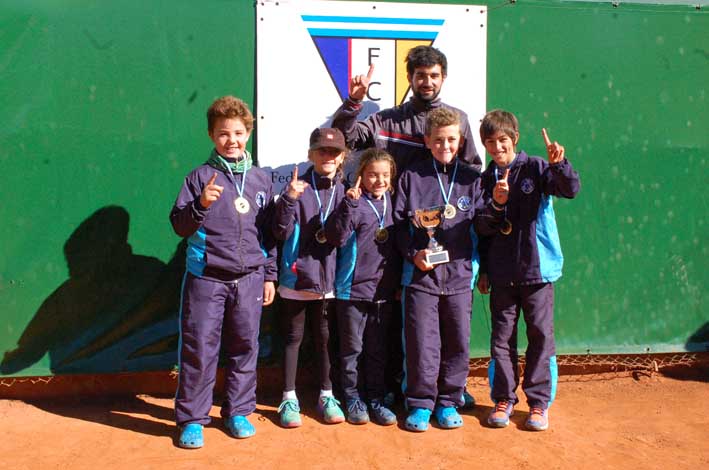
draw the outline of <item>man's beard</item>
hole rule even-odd
[[[433,95],[425,96],[422,95],[420,91],[413,91],[413,95],[419,100],[425,102],[431,102],[435,100],[439,96],[441,89],[439,88]]]

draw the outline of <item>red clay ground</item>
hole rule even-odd
[[[371,424],[360,426],[345,424],[327,426],[314,419],[314,409],[306,404],[304,424],[300,429],[286,430],[276,425],[278,396],[268,396],[261,400],[252,420],[257,430],[256,437],[240,441],[227,436],[217,418],[205,431],[206,446],[199,450],[183,450],[174,446],[172,399],[143,395],[120,399],[59,401],[47,399],[30,403],[17,400],[0,400],[0,416],[3,429],[0,449],[5,469],[82,469],[86,468],[175,470],[199,468],[268,469],[393,469],[407,468],[430,469],[476,468],[493,469],[669,469],[673,470],[709,468],[709,377],[703,372],[698,378],[681,380],[658,375],[598,374],[589,379],[583,376],[561,377],[557,399],[550,412],[551,426],[547,432],[533,433],[523,430],[527,407],[521,406],[507,429],[489,429],[483,424],[491,406],[483,379],[473,377],[469,387],[479,401],[478,407],[464,416],[464,428],[445,431],[434,427],[424,434],[413,434],[395,426],[386,428]],[[311,398],[301,391],[302,402]],[[219,417],[216,406],[211,416]]]

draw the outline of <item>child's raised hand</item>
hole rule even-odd
[[[374,68],[374,63],[371,63],[367,75],[357,75],[351,78],[349,95],[352,99],[360,101],[365,97],[367,91],[373,74]]]
[[[504,205],[507,203],[509,195],[509,186],[508,184],[509,168],[507,168],[502,178],[498,180],[493,190],[493,198],[495,202],[499,205]]]
[[[287,192],[288,196],[294,199],[298,199],[303,193],[305,189],[309,186],[307,182],[298,179],[298,167],[296,164],[293,169],[292,178],[289,184]]]
[[[553,164],[561,162],[564,158],[564,154],[565,150],[563,146],[559,144],[555,141],[552,143],[548,136],[545,128],[543,128],[542,133],[547,151],[549,164]]]
[[[353,200],[357,200],[361,197],[362,191],[360,188],[361,180],[361,176],[358,176],[355,185],[351,188],[347,190],[346,195],[349,199]]]
[[[224,188],[222,186],[215,184],[217,174],[216,171],[202,191],[200,198],[200,204],[205,208],[209,208],[213,202],[220,198]]]

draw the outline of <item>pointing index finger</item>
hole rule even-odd
[[[296,164],[293,169],[292,176],[292,181],[297,181],[298,177],[298,165]]]
[[[355,189],[359,189],[361,182],[361,176],[358,176],[358,177],[355,183],[354,187]]]
[[[217,173],[215,171],[212,177],[207,184],[209,186],[214,185],[217,177]]]
[[[546,147],[547,146],[551,145],[551,142],[548,136],[547,132],[545,128],[543,128],[542,131],[542,135],[544,139],[545,143]]]
[[[502,180],[507,181],[508,179],[509,174],[510,170],[511,169],[507,168],[503,176]]]
[[[367,79],[371,79],[374,71],[374,67],[375,67],[374,63],[371,63],[369,67],[369,69],[367,75]]]

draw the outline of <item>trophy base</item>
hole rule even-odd
[[[426,254],[425,259],[426,257],[426,262],[432,265],[436,265],[449,262],[449,255],[447,250],[442,250],[444,251],[439,251]]]

